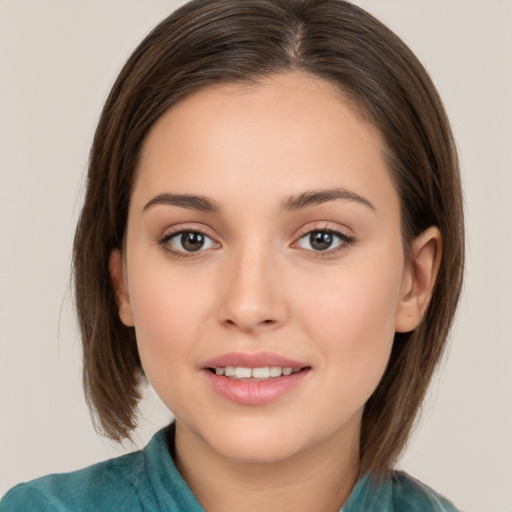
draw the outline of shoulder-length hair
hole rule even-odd
[[[133,328],[124,327],[119,318],[109,271],[109,254],[122,246],[126,228],[128,207],[140,150],[149,129],[167,109],[184,96],[212,84],[257,82],[263,77],[293,70],[318,77],[335,85],[380,131],[383,137],[388,168],[400,197],[404,249],[406,256],[412,240],[429,226],[438,226],[442,236],[443,250],[438,277],[424,321],[412,332],[396,334],[390,360],[380,384],[364,407],[360,445],[362,470],[382,474],[392,467],[405,445],[434,370],[441,357],[453,319],[461,289],[464,257],[463,207],[457,156],[451,131],[440,98],[425,69],[406,45],[391,31],[365,11],[343,0],[193,0],[177,10],[150,32],[127,61],[111,91],[100,118],[91,151],[85,201],[77,227],[74,244],[74,275],[75,297],[83,344],[83,382],[88,403],[99,432],[118,441],[129,436],[136,425],[139,386],[144,378]]]

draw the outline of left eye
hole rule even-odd
[[[344,244],[350,243],[351,239],[341,233],[329,230],[316,230],[308,233],[298,240],[297,244],[300,248],[320,252],[334,249]]]
[[[166,238],[165,242],[170,246],[173,251],[180,252],[191,253],[216,247],[217,245],[212,239],[203,233],[198,231],[182,231],[177,233],[173,234]]]

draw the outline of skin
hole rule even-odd
[[[135,327],[143,367],[152,386],[177,419],[176,440],[176,465],[206,511],[309,510],[338,511],[349,495],[359,473],[359,436],[363,406],[379,383],[389,358],[395,331],[411,331],[422,319],[435,280],[441,248],[440,232],[431,227],[413,242],[410,262],[405,260],[400,229],[400,202],[384,160],[382,136],[330,84],[308,76],[292,73],[267,78],[258,86],[227,85],[208,87],[180,101],[157,121],[144,143],[129,210],[125,249],[112,252],[110,266],[122,322]],[[257,406],[239,405],[218,395],[203,376],[204,361],[229,352],[257,353],[265,350],[305,363],[310,369],[300,385],[271,403]],[[219,213],[154,201],[160,194],[193,194],[207,197],[222,209]],[[344,197],[292,209],[282,207],[291,198],[314,190],[345,190]],[[186,253],[175,231],[199,231],[209,236],[203,250]],[[308,232],[339,232],[347,239],[334,236],[331,248],[321,251],[311,245]]]

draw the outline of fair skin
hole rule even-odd
[[[405,260],[400,228],[400,202],[384,160],[382,136],[330,84],[301,74],[289,73],[265,79],[260,85],[222,85],[205,88],[177,103],[157,121],[145,140],[131,198],[124,251],[112,253],[110,265],[122,322],[135,327],[142,364],[152,386],[176,417],[176,465],[206,511],[338,511],[350,494],[359,473],[359,435],[363,408],[384,373],[395,332],[415,329],[424,314],[434,282],[440,254],[439,230],[431,227],[413,242],[410,262]],[[228,353],[238,367],[272,367],[284,357],[295,373],[275,379],[237,376],[214,375]],[[224,382],[231,391],[224,395]]]

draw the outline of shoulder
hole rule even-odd
[[[0,512],[137,512],[163,510],[183,510],[199,512],[205,512],[174,465],[170,447],[174,427],[171,425],[157,432],[143,450],[93,465],[81,470],[68,473],[51,475],[18,485],[8,492],[0,503]]]
[[[78,512],[84,510],[114,510],[132,512],[143,510],[139,498],[144,480],[143,475],[145,471],[144,466],[145,462],[142,452],[136,452],[102,462],[74,472],[50,475],[25,483],[16,486],[6,494],[0,504],[0,512],[18,512],[22,511],[45,512]]]
[[[392,491],[394,510],[396,512],[459,512],[452,503],[418,480],[405,473],[400,471],[395,471],[392,476]]]

